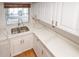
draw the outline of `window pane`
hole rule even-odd
[[[9,8],[8,11],[9,15],[13,15],[18,14],[18,8]]]
[[[11,24],[18,23],[18,19],[20,21],[21,20],[23,22],[28,22],[28,8],[8,8],[8,11],[6,15],[7,17],[7,24]]]
[[[12,19],[8,18],[7,24],[11,24],[18,23],[18,19]]]

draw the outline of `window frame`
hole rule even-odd
[[[6,24],[9,25],[17,24],[19,23],[15,23],[9,24],[7,23],[8,19],[7,14],[8,14],[7,11],[8,13],[8,8],[5,8],[5,14]],[[28,21],[22,23],[29,23],[30,19],[30,8],[28,8]]]

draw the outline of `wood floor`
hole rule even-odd
[[[24,52],[20,54],[15,56],[16,57],[36,57],[36,55],[33,49],[31,49],[29,50]]]

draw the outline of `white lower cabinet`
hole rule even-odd
[[[13,38],[11,40],[11,56],[14,56],[20,53],[21,51],[22,53],[22,42],[21,38],[17,37]]]
[[[38,38],[35,38],[34,40],[34,44],[33,48],[35,52],[38,57],[54,57],[47,49]]]
[[[5,39],[7,40],[0,41],[0,57],[10,57],[10,51],[9,40]]]
[[[35,52],[38,57],[52,57],[51,53],[50,53],[44,45],[43,43],[42,45],[42,43],[35,35],[31,33],[32,34],[23,35],[15,37],[10,39],[10,41],[11,45],[10,43],[11,51],[11,56],[15,56],[21,53],[22,52],[30,49],[33,48]]]
[[[40,57],[42,56],[42,47],[38,39],[35,39],[34,42],[34,47],[33,48],[37,56]]]
[[[23,35],[15,37],[11,39],[10,38],[11,44],[11,56],[14,56],[24,51],[31,49],[33,46],[33,34],[26,34],[28,35]]]

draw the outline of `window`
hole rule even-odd
[[[12,24],[24,22],[28,22],[29,15],[27,14],[29,13],[28,10],[30,8],[7,8],[6,10],[6,14],[7,24]]]

